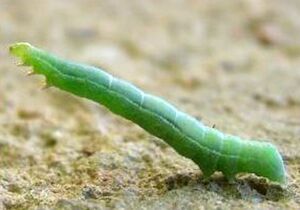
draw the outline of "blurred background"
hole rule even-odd
[[[169,0],[161,1],[139,0],[122,1],[114,0],[25,0],[0,0],[0,196],[0,209],[33,209],[38,207],[52,209],[103,209],[107,208],[126,209],[242,209],[258,208],[263,209],[298,209],[300,201],[299,192],[300,160],[299,156],[300,112],[300,2],[296,0],[238,0],[232,1],[212,0]],[[87,100],[76,97],[53,88],[41,90],[43,80],[42,76],[26,77],[26,72],[30,69],[16,67],[17,60],[8,55],[8,45],[21,41],[25,41],[68,59],[101,67],[116,76],[129,81],[148,92],[163,97],[182,110],[196,117],[209,126],[214,126],[222,131],[246,138],[268,140],[277,146],[284,157],[288,171],[288,184],[285,188],[270,184],[254,176],[240,178],[235,184],[228,184],[218,172],[209,183],[203,181],[201,171],[191,161],[181,157],[162,141],[148,134],[137,126],[108,112],[105,108]]]

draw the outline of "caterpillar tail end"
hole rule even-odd
[[[240,159],[238,167],[240,172],[244,172],[253,173],[257,175],[257,176],[261,176],[269,179],[269,181],[284,185],[286,184],[286,176],[287,176],[284,163],[281,155],[278,150],[273,144],[265,142],[259,142],[252,141],[246,143],[245,151],[243,150],[244,157],[256,157],[251,160],[244,161],[248,159]]]
[[[271,172],[270,174],[268,173],[265,174],[269,174],[269,179],[275,182],[279,183],[283,185],[286,185],[287,181],[287,173],[284,164],[283,159],[277,148],[274,145],[270,144],[269,145],[266,150],[266,155],[267,153],[265,160],[267,161],[265,169],[263,171],[267,172],[267,171]],[[268,169],[267,165],[268,167],[269,165],[270,169]]]

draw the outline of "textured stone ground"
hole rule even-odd
[[[126,1],[66,0],[61,1],[15,0],[1,0],[0,9],[0,209],[215,209],[300,209],[300,158],[299,154],[300,114],[300,3],[296,0],[282,1],[276,0],[260,1],[254,0],[225,1],[221,0],[185,1],[176,0],[154,1],[130,0]],[[216,127],[225,132],[248,138],[267,139],[276,145],[284,157],[288,172],[288,186],[282,187],[251,175],[239,177],[236,183],[230,184],[217,172],[209,182],[203,180],[201,172],[193,162],[178,155],[162,141],[148,134],[137,126],[110,113],[104,108],[93,103],[54,89],[40,90],[43,77],[26,77],[24,72],[15,66],[15,60],[8,55],[7,46],[15,41],[26,41],[56,53],[63,57],[103,67],[116,76],[130,81],[147,91],[167,99],[181,109],[202,120],[205,124]]]

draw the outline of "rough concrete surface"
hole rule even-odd
[[[298,0],[281,1],[277,0],[238,0],[232,1],[214,0],[166,0],[162,1],[130,0],[125,1],[111,0],[0,0],[0,209],[295,209],[300,209],[300,138],[300,4]],[[209,180],[203,180],[201,172],[193,162],[180,156],[162,141],[148,134],[136,125],[112,114],[101,106],[53,88],[41,90],[44,77],[25,77],[27,69],[15,67],[16,60],[8,55],[8,45],[18,41],[26,41],[66,58],[103,67],[114,75],[132,82],[148,92],[165,98],[182,110],[200,119],[208,126],[215,126],[222,131],[246,138],[265,139],[275,144],[283,155],[288,173],[288,182],[284,187],[253,175],[240,175],[235,183],[228,183],[219,172]]]

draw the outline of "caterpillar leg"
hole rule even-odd
[[[204,180],[208,180],[211,176],[212,174],[213,176],[214,170],[208,169],[201,169],[203,174],[203,178]]]
[[[223,172],[224,177],[227,179],[230,184],[234,184],[236,181],[236,179],[235,174],[229,173],[225,173]]]

